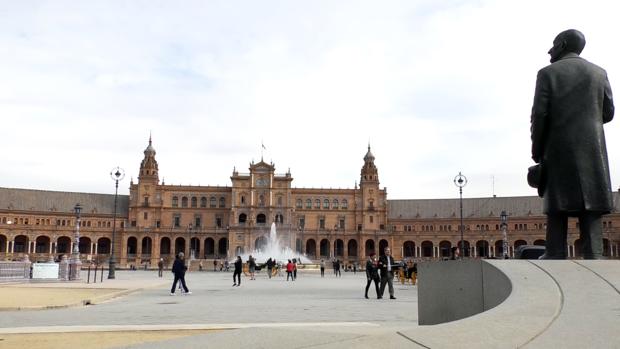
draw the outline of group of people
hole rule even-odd
[[[394,289],[393,285],[394,273],[400,266],[396,264],[391,254],[390,248],[385,248],[384,253],[385,254],[377,258],[374,252],[370,254],[366,263],[366,269],[367,283],[365,289],[365,298],[368,299],[368,291],[370,286],[374,281],[377,298],[382,300],[386,284],[388,285],[388,290],[390,295],[390,299],[397,299],[394,295]]]
[[[297,263],[296,259],[291,260],[290,258],[286,266],[287,276],[287,281],[289,281],[289,276],[293,282],[294,281],[295,281],[297,277]]]

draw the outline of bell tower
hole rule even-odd
[[[364,164],[361,170],[360,185],[360,193],[361,199],[358,203],[358,211],[361,215],[359,218],[363,225],[363,230],[370,231],[382,230],[385,222],[384,211],[384,207],[385,191],[379,189],[379,181],[378,170],[374,162],[375,158],[371,151],[369,143],[367,152],[364,158]]]
[[[369,143],[367,152],[364,158],[364,166],[362,166],[360,183],[363,187],[364,184],[369,185],[375,186],[378,188],[379,185],[378,172],[376,165],[374,163],[375,158],[371,151]]]
[[[147,147],[144,151],[144,158],[141,163],[140,168],[139,181],[140,183],[147,182],[153,184],[158,184],[158,164],[155,158],[156,152],[152,145],[152,139],[150,135],[149,139],[149,143]]]
[[[131,226],[141,228],[159,228],[161,220],[162,194],[159,184],[158,169],[158,164],[155,158],[156,152],[152,145],[152,139],[149,135],[149,142],[147,147],[144,151],[144,157],[141,162],[137,184],[131,183],[130,188],[130,212],[129,216]]]

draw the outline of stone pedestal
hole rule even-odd
[[[73,281],[74,280],[81,280],[81,269],[82,263],[79,258],[79,255],[73,255],[69,263],[69,280]]]
[[[64,281],[68,281],[69,279],[69,263],[68,259],[66,255],[63,255],[59,264],[59,274],[58,279]]]
[[[31,263],[27,254],[23,258],[22,262],[24,263],[24,278],[26,279],[30,279],[31,277]]]

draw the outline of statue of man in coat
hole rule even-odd
[[[585,45],[585,36],[580,32],[571,28],[557,35],[549,52],[551,64],[538,71],[531,121],[532,159],[542,167],[538,193],[544,198],[544,211],[547,216],[546,251],[541,259],[565,259],[567,255],[567,227],[568,217],[578,217],[584,259],[601,259],[603,250],[601,216],[610,212],[613,206],[608,160],[603,124],[613,120],[614,110],[611,88],[605,70],[579,57]]]

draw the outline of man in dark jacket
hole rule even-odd
[[[567,251],[567,221],[569,216],[578,217],[584,258],[589,259],[598,259],[602,257],[602,237],[601,216],[610,212],[613,206],[608,162],[603,124],[612,120],[614,111],[611,89],[606,72],[601,68],[579,57],[585,45],[585,39],[582,33],[576,30],[568,30],[557,35],[549,52],[551,64],[538,72],[531,120],[532,158],[542,166],[542,175],[539,184],[539,193],[544,199],[544,211],[547,215],[546,253],[540,258],[547,259],[565,259]]]
[[[374,252],[370,254],[366,263],[366,269],[367,283],[365,289],[365,298],[368,299],[368,292],[370,285],[374,281],[377,298],[379,299],[381,298],[380,294],[379,283],[380,281],[378,273],[377,260]]]
[[[237,256],[237,258],[234,264],[233,281],[234,282],[233,286],[240,286],[241,282],[241,276],[243,263],[241,257],[242,256]]]
[[[186,285],[185,278],[184,278],[187,267],[184,262],[184,253],[180,252],[176,257],[172,267],[172,271],[174,274],[174,281],[172,285],[171,291],[171,295],[174,295],[177,283],[180,280],[182,286],[186,294],[191,294]]]
[[[398,267],[395,262],[391,254],[390,248],[385,248],[384,255],[379,258],[378,266],[381,272],[381,276],[380,297],[377,298],[382,298],[385,290],[385,286],[387,282],[390,295],[390,299],[396,299],[394,296],[393,280],[394,276],[394,272]]]

